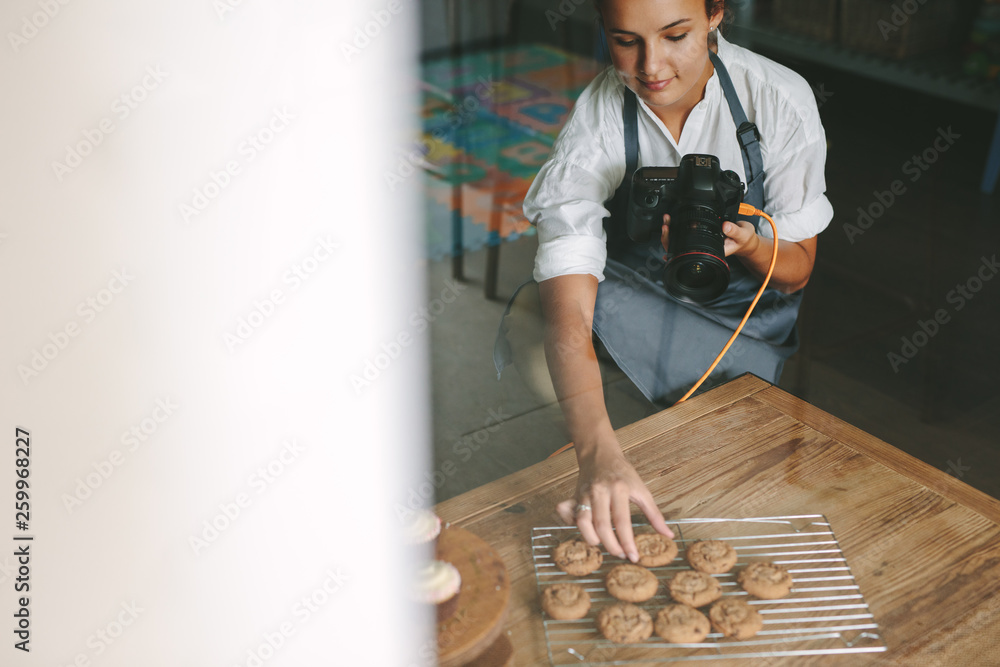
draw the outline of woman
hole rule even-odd
[[[627,188],[633,166],[676,166],[684,154],[717,155],[723,168],[738,172],[748,189],[744,200],[772,215],[779,231],[778,258],[770,284],[729,358],[728,377],[750,371],[776,383],[784,361],[797,346],[794,325],[801,294],[814,266],[817,234],[829,224],[833,211],[824,194],[825,136],[811,90],[802,78],[777,64],[724,41],[716,32],[726,13],[723,0],[597,0],[613,66],[598,76],[579,98],[548,159],[532,185],[524,204],[525,214],[537,225],[539,242],[534,274],[545,324],[544,343],[548,370],[578,456],[579,474],[576,498],[559,504],[558,511],[567,522],[576,523],[586,541],[637,562],[629,504],[634,501],[658,532],[671,535],[656,502],[620,449],[607,413],[591,332],[596,333],[615,360],[651,401],[673,401],[703,373],[739,322],[767,270],[774,241],[749,218],[724,222],[725,250],[732,275],[728,290],[715,301],[696,306],[680,303],[667,295],[660,279],[670,220],[665,216],[661,239],[652,246],[621,242],[620,220],[610,220],[606,234],[602,220],[618,206],[606,203],[620,186]]]

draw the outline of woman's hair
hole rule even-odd
[[[730,23],[732,19],[731,11],[728,7],[727,9],[725,0],[705,0],[706,11],[706,15],[710,17],[719,11],[723,11],[723,18],[722,23],[726,24]],[[604,1],[605,0],[594,0],[598,13],[600,16],[601,7]]]

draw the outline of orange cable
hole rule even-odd
[[[746,216],[763,216],[771,226],[774,240],[770,264],[764,280],[741,322],[709,368],[687,392],[674,405],[683,402],[693,394],[709,376],[720,362],[739,334],[752,313],[771,277],[776,264],[778,251],[778,236],[776,226],[771,217],[766,213],[746,203],[741,203],[739,207],[739,213]],[[552,453],[548,458],[551,458],[573,447],[573,443],[571,442]]]

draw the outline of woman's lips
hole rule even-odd
[[[640,83],[647,89],[654,92],[663,90],[673,79],[673,78],[669,79],[663,80],[652,82],[654,81],[644,81],[639,79]]]

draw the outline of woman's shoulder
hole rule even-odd
[[[793,112],[803,119],[814,114],[816,110],[815,98],[811,87],[804,77],[791,69],[755,52],[729,42],[724,42],[720,47],[720,55],[728,70],[735,86],[744,90],[749,97],[750,106],[758,110],[772,113]]]
[[[597,75],[576,100],[554,146],[553,156],[559,159],[568,159],[587,162],[595,157],[593,151],[595,147],[604,147],[608,144],[620,144],[623,130],[622,111],[622,102],[624,94],[624,85],[612,66],[608,67]],[[591,157],[584,159],[578,154],[582,151]]]
[[[606,122],[608,118],[620,113],[624,92],[624,85],[617,73],[611,65],[599,72],[575,101],[571,116],[580,117],[576,120],[588,119],[601,123]]]

